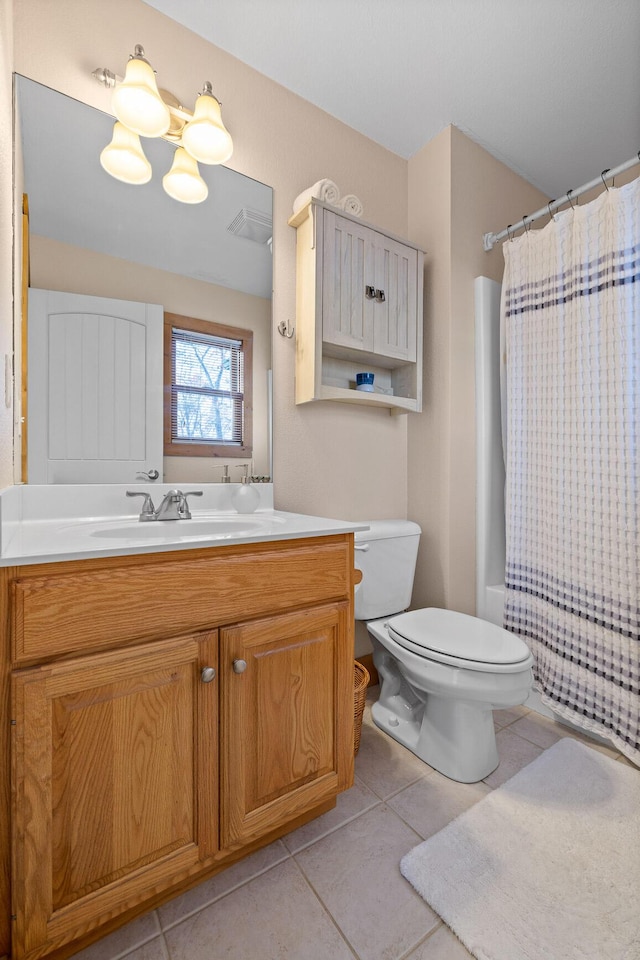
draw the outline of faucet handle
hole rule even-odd
[[[191,519],[191,514],[187,499],[190,496],[196,496],[201,497],[204,491],[200,490],[201,491],[189,491],[181,495],[181,503],[179,508],[180,514],[182,519]]]
[[[126,497],[143,497],[144,499],[139,518],[140,521],[151,520],[156,519],[156,513],[154,505],[150,495],[144,492],[130,491],[126,491]]]

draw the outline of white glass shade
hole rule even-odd
[[[112,140],[102,151],[100,155],[100,162],[103,168],[112,176],[121,181],[132,184],[143,184],[148,182],[152,175],[152,168],[142,149],[138,135],[119,122],[115,122]]]
[[[212,95],[206,93],[199,96],[196,101],[193,118],[187,123],[183,131],[181,142],[186,149],[196,160],[208,164],[218,164],[226,162],[231,156],[233,151],[233,145],[231,137],[225,127],[221,117],[221,109],[218,100]]]
[[[208,194],[208,187],[200,175],[196,161],[187,152],[183,147],[177,147],[171,169],[163,178],[163,186],[168,195],[174,199],[186,203],[199,203],[205,200]]]
[[[139,57],[133,57],[127,64],[124,80],[114,90],[112,104],[116,117],[131,130],[142,136],[157,137],[164,135],[170,127],[170,114],[168,108],[159,95],[153,70],[147,61]]]

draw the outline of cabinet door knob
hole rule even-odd
[[[247,664],[245,660],[241,659],[235,659],[233,662],[233,669],[235,673],[240,674],[244,672],[247,668]]]
[[[201,674],[201,679],[203,683],[208,683],[214,680],[216,676],[216,672],[215,668],[211,667],[203,667]]]

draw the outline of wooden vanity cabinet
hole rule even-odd
[[[14,837],[13,894],[15,922],[14,956],[38,956],[75,939],[115,913],[143,901],[151,888],[162,888],[195,869],[217,852],[217,692],[213,683],[202,683],[198,677],[204,666],[217,666],[217,633],[212,633],[71,659],[16,672],[14,677],[15,737],[14,762]]]
[[[16,960],[67,956],[124,921],[151,908],[334,804],[337,793],[351,785],[353,774],[353,535],[323,538],[16,568],[3,571],[4,596],[10,613],[11,671],[11,952]],[[128,584],[147,585],[141,614],[131,602],[126,618],[120,598],[101,608],[94,597],[120,585],[123,573]],[[177,566],[181,572],[179,612],[165,586]],[[292,583],[282,578],[295,567],[306,572],[306,589],[292,594]],[[2,865],[8,864],[9,836],[1,837]],[[156,615],[143,615],[151,603]],[[48,626],[42,612],[49,603]],[[70,651],[68,636],[78,637]]]
[[[340,735],[341,714],[352,689],[353,662],[340,655],[341,639],[349,633],[350,604],[344,602],[226,628],[221,631],[221,661],[224,665],[222,682],[228,672],[230,681],[224,684],[221,715],[221,847],[227,851],[246,844],[279,824],[284,824],[345,789],[344,774],[352,765],[353,744]],[[233,665],[239,663],[247,665],[241,674],[233,673]]]

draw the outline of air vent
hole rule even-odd
[[[242,208],[227,228],[228,232],[261,244],[266,243],[271,239],[272,233],[272,218],[268,215],[256,210],[249,208]]]

